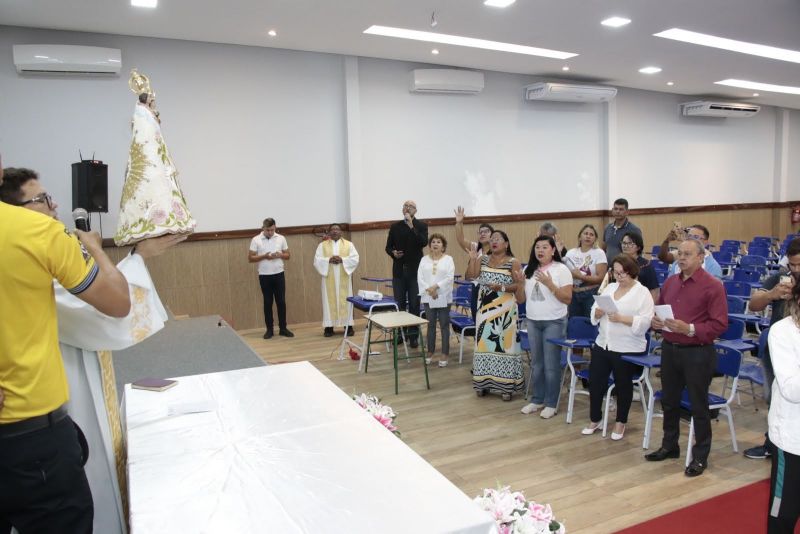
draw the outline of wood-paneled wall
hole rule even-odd
[[[257,277],[256,264],[247,263],[247,252],[250,240],[245,238],[184,242],[162,256],[148,260],[148,266],[162,300],[174,314],[196,316],[216,313],[222,315],[237,329],[259,328],[264,324],[262,299]],[[800,225],[791,225],[787,208],[756,208],[730,210],[659,214],[655,213],[632,215],[630,219],[642,228],[647,251],[660,242],[676,220],[686,225],[699,223],[709,227],[712,243],[719,243],[723,238],[748,240],[755,235],[771,235],[782,237],[791,231],[800,232]],[[311,233],[286,235],[292,258],[286,262],[288,323],[293,324],[321,321],[320,296],[320,278],[313,266],[313,256],[320,239]],[[360,265],[354,276],[354,289],[374,289],[374,284],[361,281],[362,276],[391,277],[391,260],[384,251],[387,229],[355,231],[345,237],[353,241],[360,255]],[[496,222],[494,227],[508,233],[514,255],[522,261],[527,261],[531,244],[543,220]],[[554,220],[568,249],[577,245],[577,232],[586,223],[593,224],[601,232],[606,218],[596,216]],[[458,272],[463,273],[468,257],[458,246],[453,225],[430,226],[429,231],[443,234],[448,241],[448,251],[454,258]],[[107,252],[116,262],[126,254],[128,249],[107,248]],[[478,225],[474,224],[464,225],[467,239],[475,239]],[[390,293],[391,289],[383,288],[383,292]]]

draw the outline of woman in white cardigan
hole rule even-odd
[[[620,255],[612,260],[611,269],[616,281],[608,285],[602,293],[611,297],[617,309],[616,313],[606,313],[596,303],[592,306],[590,318],[593,324],[599,324],[599,333],[591,350],[592,356],[590,364],[590,425],[582,430],[582,434],[591,435],[600,427],[602,400],[608,388],[609,375],[613,372],[618,401],[616,423],[611,435],[611,440],[619,440],[623,438],[633,394],[632,380],[635,367],[621,359],[622,355],[644,353],[647,349],[646,335],[654,313],[654,304],[650,291],[638,282],[639,266],[636,260],[626,255]]]
[[[800,516],[800,284],[795,283],[787,304],[788,316],[775,323],[770,329],[768,337],[770,355],[775,377],[772,386],[772,394],[768,418],[769,426],[768,434],[772,456],[768,526],[768,534],[793,533]]]
[[[439,363],[440,368],[447,366],[449,353],[449,312],[452,299],[454,276],[454,263],[452,257],[446,254],[447,240],[443,235],[435,233],[430,235],[428,245],[430,253],[422,258],[418,268],[418,281],[419,293],[428,322],[427,341],[429,356],[426,360],[426,364],[430,364],[435,351],[436,327],[438,321],[442,337],[441,356]]]

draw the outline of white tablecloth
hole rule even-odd
[[[483,534],[495,531],[492,519],[427,462],[376,421],[308,362],[302,362],[178,378],[178,385],[162,393],[125,388],[131,521],[132,534],[151,533],[189,534],[194,533],[433,533],[456,532]],[[170,413],[204,409],[212,411],[174,415]]]

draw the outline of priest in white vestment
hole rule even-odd
[[[352,295],[352,274],[359,264],[359,255],[353,243],[341,237],[341,227],[334,223],[329,228],[327,233],[328,238],[318,245],[315,255],[314,266],[321,276],[321,290],[324,334],[327,338],[334,334],[333,327],[348,327],[348,336],[353,334],[353,319],[346,298]]]

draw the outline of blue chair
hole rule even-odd
[[[453,305],[460,310],[460,315],[469,315],[470,313],[472,291],[475,286],[471,284],[457,284],[453,296]]]
[[[743,297],[749,298],[752,292],[752,288],[750,284],[746,282],[735,281],[731,280],[724,280],[723,284],[727,295]]]
[[[663,286],[664,283],[669,276],[669,273],[666,271],[656,271],[656,275],[659,286]]]
[[[740,267],[753,266],[766,266],[768,253],[764,255],[753,254],[749,254],[741,257],[739,261]]]
[[[756,270],[752,270],[746,267],[742,267],[734,270],[732,280],[750,283],[760,283],[761,277],[761,273]]]
[[[739,297],[731,295],[727,295],[728,313],[744,314],[746,309],[747,303],[745,300]]]
[[[757,384],[763,388],[765,383],[765,378],[763,366],[763,361],[764,353],[767,347],[767,341],[769,328],[765,328],[760,334],[758,343],[757,362],[743,363],[740,368],[739,379],[741,381],[745,380],[750,382],[750,393],[753,398],[754,406],[757,412],[756,395],[754,385]],[[738,395],[737,390],[737,400],[739,405],[741,405]]]
[[[467,332],[472,332],[472,336],[476,336],[476,324],[470,315],[455,314],[451,311],[450,318],[450,324],[455,332],[459,335],[459,341],[460,345],[459,352],[459,364],[461,364],[463,360],[464,339]]]
[[[652,259],[650,263],[653,267],[656,272],[668,272],[669,270],[669,265],[656,258],[657,259]]]
[[[656,259],[659,253],[660,253],[661,247],[660,245],[653,245],[651,250],[650,253],[652,259]]]
[[[603,430],[602,436],[606,438],[607,432],[607,425],[609,416],[611,395],[615,387],[615,381],[612,374],[609,378],[609,384],[604,401],[603,420],[602,424]],[[632,378],[632,384],[638,389],[643,411],[646,418],[647,410],[644,389],[642,385],[646,374],[650,371],[643,366],[641,375]],[[646,340],[647,342],[645,354],[650,354],[651,348],[651,331],[646,332]],[[640,355],[631,355],[634,356],[642,356]],[[588,368],[587,373],[588,376]]]
[[[757,345],[753,340],[744,337],[745,331],[745,321],[737,319],[729,319],[728,328],[719,337],[718,341],[715,342],[715,345],[729,348],[743,352],[750,351],[756,349]]]
[[[566,372],[569,371],[569,387],[568,408],[566,422],[571,424],[573,414],[574,398],[575,394],[589,395],[588,391],[576,391],[578,377],[576,365],[585,365],[589,360],[574,357],[573,352],[575,348],[588,349],[595,340],[598,333],[598,327],[591,324],[589,317],[571,317],[568,323],[566,339],[547,339],[547,342],[555,344],[562,348],[561,358],[562,368],[562,385],[566,376]]]
[[[709,410],[719,410],[719,413],[727,416],[731,437],[734,452],[738,452],[738,447],[732,413],[732,403],[735,397],[738,386],[738,379],[742,357],[741,352],[725,347],[717,347],[717,360],[716,373],[725,377],[725,387],[728,380],[732,380],[730,393],[726,398],[724,395],[727,388],[723,387],[722,395],[717,395],[709,391],[708,398]],[[692,417],[689,424],[689,433],[685,466],[690,465],[692,458],[692,446],[694,439],[694,422]],[[691,403],[688,396],[688,392],[684,389],[681,398],[680,405],[683,409],[691,411]],[[662,391],[656,391],[655,399],[660,399],[663,395]],[[648,412],[649,425],[651,425],[653,414]]]

